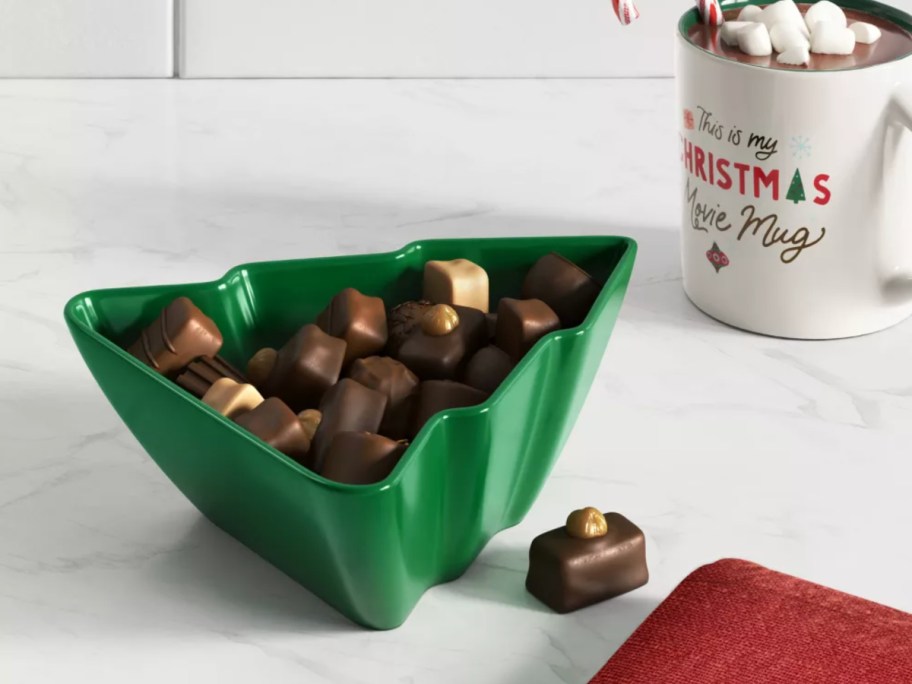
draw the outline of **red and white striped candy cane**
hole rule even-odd
[[[725,20],[718,0],[695,0],[704,23],[713,26],[719,26],[723,24]]]
[[[627,25],[639,18],[640,14],[637,8],[632,0],[612,0],[613,8],[622,25]]]

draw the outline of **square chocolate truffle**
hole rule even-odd
[[[347,345],[343,364],[347,368],[354,359],[373,355],[381,351],[387,343],[388,333],[386,310],[383,299],[365,295],[353,288],[346,288],[337,294],[326,308],[317,316],[316,324],[328,334],[345,340]]]
[[[601,287],[588,273],[566,258],[556,253],[551,253],[539,259],[528,273],[523,284],[523,297],[527,299],[540,299],[550,306],[558,315],[564,327],[574,327],[582,323],[599,294]]]
[[[466,384],[488,393],[493,393],[513,369],[515,364],[510,356],[504,351],[492,344],[478,351],[470,360],[466,368],[464,379]]]
[[[543,336],[560,328],[560,320],[557,315],[549,306],[539,299],[520,300],[508,298],[502,298],[498,307],[496,335],[496,345],[508,353],[515,362],[519,361],[534,345]]]
[[[482,403],[489,397],[487,393],[459,382],[443,380],[421,382],[418,395],[412,429],[412,436],[417,435],[430,418],[436,414],[447,409],[467,407]]]
[[[342,432],[335,435],[325,457],[320,474],[328,479],[345,484],[364,485],[375,483],[385,479],[392,471],[407,448],[407,443],[395,441],[379,435],[366,432]]]
[[[419,385],[419,379],[404,364],[392,358],[375,356],[357,360],[353,363],[349,372],[350,378],[369,388],[382,393],[387,397],[387,404],[382,423],[379,429],[380,434],[396,439],[403,439],[407,437],[411,417],[412,397]]]
[[[484,313],[476,309],[459,306],[453,306],[459,320],[454,330],[445,334],[430,334],[422,327],[416,328],[399,350],[397,358],[422,380],[443,379],[456,379],[468,359],[487,341],[487,325]],[[432,307],[425,313],[427,317],[436,307]]]
[[[336,383],[340,375],[345,355],[346,344],[344,340],[329,335],[314,324],[304,325],[279,351],[264,389],[264,394],[281,398],[296,412],[318,406],[325,392]]]
[[[276,397],[271,397],[249,411],[241,414],[235,419],[236,423],[279,451],[306,466],[310,442],[298,417],[286,404]]]
[[[619,513],[606,513],[601,523],[608,528],[592,532],[601,535],[584,538],[572,535],[566,526],[549,531],[535,538],[530,547],[528,572],[526,586],[530,593],[557,612],[567,613],[628,592],[646,584],[648,580],[644,533],[635,525]]]
[[[164,308],[156,320],[142,331],[140,338],[128,347],[127,351],[144,363],[165,376],[173,378],[186,366],[197,357],[206,356],[215,356],[222,346],[223,338],[215,323],[208,317],[187,297],[179,297]]]
[[[342,432],[377,432],[382,421],[387,403],[386,396],[349,378],[341,380],[326,393],[320,405],[322,418],[314,436],[309,465],[316,473],[321,471],[325,457],[335,436]]]
[[[474,308],[486,313],[489,309],[489,280],[487,272],[480,266],[466,259],[455,259],[448,261],[427,261],[424,270],[424,298],[436,304],[446,304],[452,306],[462,306]]]
[[[226,417],[233,419],[255,408],[265,400],[253,385],[239,383],[230,378],[222,378],[214,383],[202,398],[202,401]]]

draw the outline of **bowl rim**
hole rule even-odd
[[[83,291],[71,297],[64,306],[64,317],[69,326],[74,326],[91,339],[156,382],[174,392],[196,410],[201,410],[242,436],[245,440],[295,472],[324,487],[342,492],[350,496],[369,496],[394,488],[401,480],[414,458],[409,458],[409,454],[420,450],[437,424],[453,418],[485,414],[497,405],[519,376],[549,347],[565,337],[587,335],[616,288],[622,266],[635,260],[638,245],[634,239],[626,236],[596,234],[592,235],[466,238],[437,238],[413,241],[393,251],[248,262],[231,267],[221,276],[212,280],[181,283],[102,288]],[[511,371],[498,387],[484,402],[473,406],[449,409],[437,413],[428,420],[410,444],[405,454],[387,477],[378,482],[365,485],[345,484],[328,479],[274,448],[143,363],[109,338],[93,328],[77,313],[77,309],[94,296],[167,288],[193,287],[197,288],[218,287],[237,277],[246,269],[314,261],[337,261],[362,260],[367,257],[397,259],[430,245],[463,241],[477,243],[530,241],[529,240],[568,243],[598,240],[613,241],[625,247],[586,317],[579,325],[554,331],[542,337]]]

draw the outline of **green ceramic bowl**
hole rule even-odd
[[[234,268],[216,282],[101,290],[78,295],[65,305],[65,319],[85,362],[115,410],[162,470],[206,517],[355,622],[383,630],[401,625],[427,588],[460,577],[495,533],[520,521],[531,507],[569,434],[597,370],[631,275],[636,249],[633,240],[616,237],[441,240],[413,243],[394,253],[249,264]],[[311,321],[337,291],[350,286],[394,304],[420,295],[424,262],[467,257],[485,267],[490,275],[492,300],[519,294],[524,274],[538,258],[555,250],[580,264],[606,285],[588,317],[578,328],[556,331],[540,341],[485,404],[441,413],[428,422],[391,475],[374,486],[348,486],[324,479],[261,442],[122,350],[177,295],[187,295],[217,323],[225,338],[222,356],[240,365],[262,346],[278,347],[304,323]]]

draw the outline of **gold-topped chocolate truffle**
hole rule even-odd
[[[315,434],[322,420],[322,413],[316,409],[305,409],[298,414],[298,418],[303,428],[308,440],[312,441]]]
[[[446,335],[454,331],[459,325],[460,321],[458,313],[451,306],[444,304],[438,304],[431,307],[425,314],[422,321],[422,331],[429,336],[441,336]]]
[[[277,352],[274,348],[263,348],[256,352],[247,365],[247,376],[251,384],[257,387],[263,387],[265,384],[276,362]]]
[[[608,531],[607,522],[602,512],[595,508],[591,507],[575,510],[568,516],[566,524],[566,530],[569,535],[576,538],[584,539],[588,539],[605,536]]]

